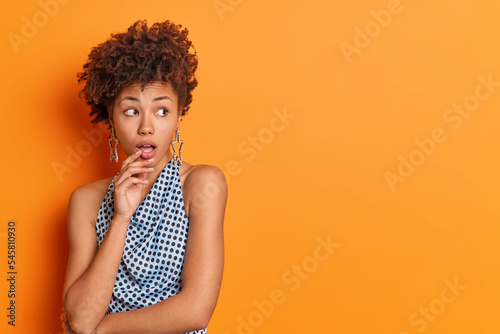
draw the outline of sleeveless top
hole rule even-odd
[[[181,277],[188,234],[189,220],[184,207],[178,165],[174,163],[172,159],[160,173],[143,202],[141,202],[131,218],[128,228],[124,248],[107,314],[132,310],[155,304],[181,292]],[[97,243],[99,248],[114,215],[114,184],[112,180],[99,211],[96,224]],[[188,333],[206,334],[206,328]]]

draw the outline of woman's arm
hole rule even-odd
[[[224,175],[218,168],[210,166],[196,166],[186,177],[184,184],[183,195],[186,205],[189,209],[189,231],[182,275],[182,290],[176,295],[168,298],[154,305],[131,311],[109,314],[104,317],[97,329],[97,334],[119,333],[123,334],[132,333],[164,334],[181,333],[198,330],[207,326],[217,303],[222,278],[224,257],[223,224],[227,193],[227,187]]]
[[[72,329],[79,334],[94,333],[97,326],[104,316],[108,308],[124,246],[128,226],[130,218],[140,202],[142,187],[146,182],[142,179],[149,170],[143,166],[148,162],[141,162],[133,163],[139,155],[131,155],[124,162],[121,170],[114,182],[115,188],[114,196],[115,206],[115,212],[109,228],[98,250],[94,222],[103,197],[102,184],[94,183],[81,187],[74,191],[69,201],[68,218],[68,230],[70,245],[70,251],[66,279],[63,294],[63,303],[67,318]],[[142,178],[132,177],[136,173],[141,173]]]
[[[85,210],[93,192],[85,188],[79,188],[72,195],[69,202],[68,219],[68,231],[70,243],[70,250],[65,287],[63,293],[63,303],[70,326],[77,333],[93,333],[93,330],[102,319],[108,308],[122,253],[127,229],[127,225],[123,223],[117,223],[112,221],[108,232],[104,238],[101,247],[97,251],[97,245],[95,228],[91,222],[87,219],[88,215]]]

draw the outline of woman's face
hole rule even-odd
[[[151,166],[158,165],[165,166],[171,158],[170,145],[177,127],[180,120],[180,113],[178,113],[178,98],[170,83],[152,82],[141,89],[141,84],[134,84],[124,87],[116,97],[113,107],[112,120],[115,130],[115,134],[118,139],[123,150],[128,157],[139,149],[142,151],[141,158],[146,160],[155,157]]]

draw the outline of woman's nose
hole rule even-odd
[[[139,134],[144,135],[152,134],[154,133],[154,129],[153,124],[149,117],[148,116],[144,116],[141,122],[140,126],[138,130]]]

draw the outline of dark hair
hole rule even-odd
[[[108,108],[112,108],[115,96],[126,86],[133,84],[142,84],[142,88],[152,81],[158,81],[171,84],[178,97],[179,110],[182,116],[186,114],[192,101],[192,92],[198,83],[194,75],[198,64],[196,49],[193,54],[189,52],[192,44],[187,37],[189,31],[185,28],[181,31],[182,25],[177,25],[169,21],[153,24],[149,29],[145,20],[135,22],[125,33],[112,34],[110,38],[92,49],[84,66],[82,72],[78,74],[78,83],[84,82],[84,86],[79,94],[91,108],[90,116],[94,116],[92,123],[104,122],[109,124]]]

